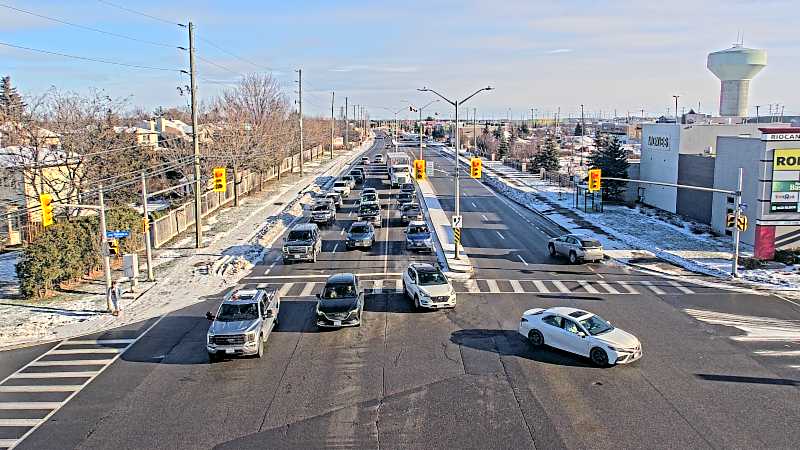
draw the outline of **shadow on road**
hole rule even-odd
[[[576,355],[548,347],[537,349],[532,348],[523,337],[514,330],[488,329],[466,329],[456,331],[451,334],[450,341],[458,345],[478,350],[496,353],[502,356],[515,356],[547,364],[565,366],[594,368],[589,360]]]
[[[716,381],[742,383],[763,384],[789,386],[796,386],[800,387],[800,380],[796,380],[779,378],[772,378],[728,375],[708,374],[695,374],[695,376],[703,380],[710,381]]]

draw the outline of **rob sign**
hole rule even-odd
[[[800,149],[776,149],[773,162],[773,170],[778,171],[796,171],[800,170]]]

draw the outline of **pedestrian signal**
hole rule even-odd
[[[426,161],[421,159],[417,160],[414,160],[414,168],[415,178],[419,180],[425,179],[426,175]]]
[[[118,239],[112,239],[108,241],[109,253],[110,254],[117,255],[117,256],[121,254],[120,251],[120,244]]]
[[[470,161],[470,176],[473,178],[480,179],[482,174],[482,160],[479,158],[472,158]]]
[[[54,207],[52,204],[52,195],[45,193],[39,195],[39,200],[41,208],[42,225],[45,227],[52,225],[54,222],[53,217],[53,213]]]
[[[592,169],[588,171],[588,190],[591,192],[599,191],[601,188],[601,169]]]
[[[213,192],[226,192],[227,183],[226,180],[226,169],[223,167],[217,167],[213,169]]]

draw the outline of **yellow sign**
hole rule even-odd
[[[52,195],[47,193],[39,194],[39,200],[41,208],[42,225],[45,227],[52,225],[54,223],[53,216],[54,207],[52,203]]]
[[[213,169],[213,192],[226,192],[227,183],[226,180],[226,169],[223,167],[217,167]]]
[[[773,170],[778,171],[800,171],[800,149],[777,149],[774,151]]]
[[[588,171],[588,190],[591,192],[599,191],[601,188],[601,169],[592,169]]]
[[[424,160],[414,160],[414,164],[415,178],[418,179],[425,179],[426,175],[426,161]]]

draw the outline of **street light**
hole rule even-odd
[[[419,136],[419,160],[425,159],[423,157],[423,140],[422,123],[421,125],[422,119],[422,111],[426,108],[432,104],[441,101],[438,99],[436,99],[419,108],[415,108],[412,103],[410,106],[411,111],[419,111],[419,122],[418,126]]]
[[[458,111],[459,105],[464,103],[482,91],[489,91],[494,89],[490,86],[487,86],[476,91],[462,100],[452,101],[445,97],[441,94],[434,90],[426,87],[417,90],[421,92],[431,92],[441,98],[441,99],[454,106],[455,110],[455,133],[456,137],[455,142],[455,150],[454,154],[455,164],[454,176],[455,196],[455,215],[460,216],[460,199],[459,176],[459,169],[458,152],[460,148],[460,144],[458,120]],[[454,258],[459,260],[459,242],[456,240],[454,247]]]

